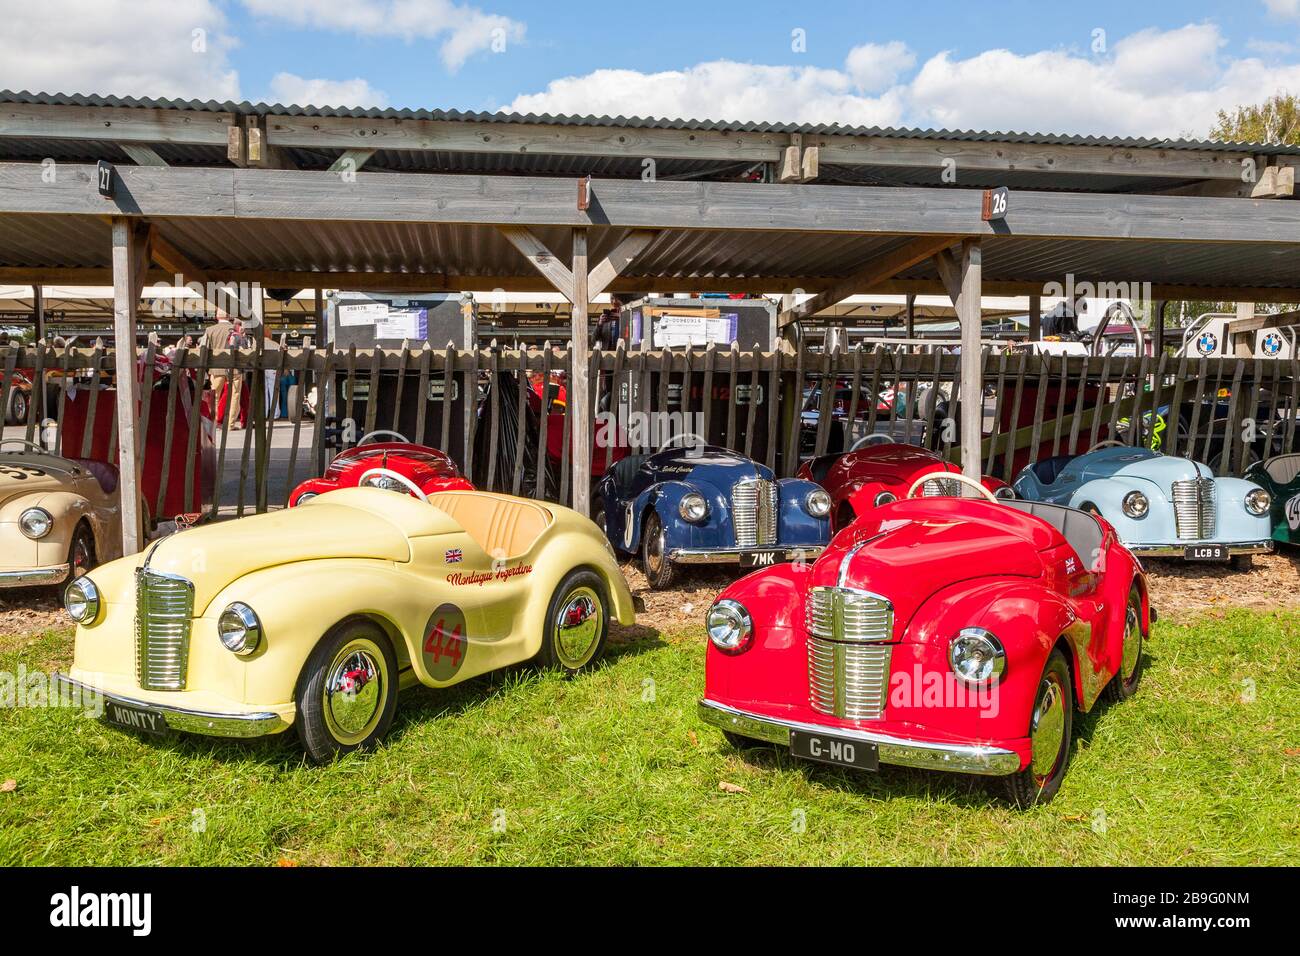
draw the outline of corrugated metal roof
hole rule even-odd
[[[1144,149],[1193,150],[1300,155],[1300,145],[1247,143],[1161,138],[1107,137],[1070,134],[851,126],[836,124],[806,124],[636,117],[587,116],[425,109],[323,107],[242,102],[123,97],[88,94],[34,93],[23,91],[0,91],[0,102],[66,106],[159,109],[220,112],[264,116],[269,115],[478,122],[705,131],[799,133],[805,135],[871,136],[884,138],[1047,145],[1070,145]]]

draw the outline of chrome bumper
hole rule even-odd
[[[785,720],[746,712],[706,699],[699,702],[699,716],[705,722],[745,737],[788,746],[791,729],[876,744],[879,762],[916,768],[995,776],[1009,775],[1020,770],[1020,757],[1015,752],[992,746],[951,744],[908,740],[876,732],[825,726]]]
[[[1274,551],[1274,542],[1270,539],[1260,541],[1238,542],[1190,541],[1182,543],[1171,543],[1126,545],[1127,549],[1134,554],[1155,557],[1183,557],[1186,548],[1192,546],[1221,544],[1226,546],[1229,555],[1256,554],[1268,553]]]
[[[67,563],[51,567],[5,571],[0,571],[0,588],[48,586],[62,583],[69,574],[70,567]]]
[[[189,733],[228,738],[250,738],[263,736],[283,729],[288,725],[279,715],[271,712],[249,713],[215,713],[183,709],[135,699],[117,693],[107,693],[57,672],[54,677],[56,684],[78,689],[83,698],[100,698],[126,706],[162,714],[169,729]]]
[[[715,564],[738,563],[742,554],[758,552],[776,551],[781,561],[814,560],[826,549],[823,545],[798,547],[768,547],[709,549],[677,548],[669,550],[668,555],[669,559],[677,563],[688,564]]]

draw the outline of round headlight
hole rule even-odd
[[[1014,500],[1016,496],[1012,488],[1004,485],[998,488],[994,491],[994,496],[999,499],[1004,500]]]
[[[394,478],[387,475],[380,474],[378,475],[373,475],[366,479],[365,486],[377,488],[385,490],[406,492],[404,486]]]
[[[1146,496],[1140,491],[1131,491],[1123,497],[1121,508],[1124,514],[1131,518],[1143,518],[1149,509],[1149,502]]]
[[[679,506],[679,513],[684,520],[691,522],[698,522],[704,519],[708,512],[707,504],[703,496],[694,492],[689,492],[680,499]]]
[[[951,670],[959,678],[971,684],[981,684],[1004,674],[1006,663],[1005,652],[1000,642],[992,633],[981,628],[964,628],[951,640],[948,653]]]
[[[64,591],[64,602],[65,610],[75,623],[89,625],[95,621],[98,616],[100,608],[100,598],[97,588],[88,577],[81,577],[71,582]]]
[[[752,619],[744,606],[734,600],[721,599],[712,606],[707,617],[707,628],[709,637],[714,646],[725,653],[736,654],[746,649],[751,641],[753,632]]]
[[[1263,488],[1254,488],[1245,494],[1245,506],[1248,512],[1258,517],[1268,513],[1272,504],[1271,494]]]
[[[53,526],[53,520],[50,514],[42,508],[34,507],[26,510],[19,517],[19,528],[25,536],[33,540],[40,539],[48,535]]]
[[[234,602],[223,611],[218,620],[218,635],[223,645],[233,653],[243,656],[253,653],[260,644],[262,636],[260,622],[253,610],[246,604]]]
[[[813,489],[807,496],[805,503],[806,509],[811,516],[818,517],[823,517],[829,514],[832,504],[831,496],[824,489]]]
[[[897,500],[897,496],[888,491],[883,491],[878,493],[874,500],[874,505],[878,507],[887,504],[891,503]]]
[[[316,492],[305,492],[299,496],[296,502],[296,505],[302,505],[320,495]]]

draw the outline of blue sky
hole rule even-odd
[[[703,118],[1150,135],[1205,135],[1218,109],[1260,100],[1283,88],[1300,93],[1300,0],[1240,0],[1229,2],[997,2],[980,4],[927,0],[856,3],[725,2],[525,3],[514,0],[130,0],[0,0],[0,87],[35,90],[360,105],[652,115]],[[802,50],[792,36],[802,30]]]

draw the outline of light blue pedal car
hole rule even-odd
[[[1190,561],[1230,561],[1239,566],[1249,565],[1250,555],[1271,551],[1270,493],[1251,481],[1229,477],[1215,478],[1208,465],[1114,442],[1104,442],[1079,456],[1064,455],[1041,460],[1024,468],[1012,485],[1017,496],[1028,500],[1052,502],[1099,514],[1113,525],[1121,541],[1135,554],[1183,558]]]

